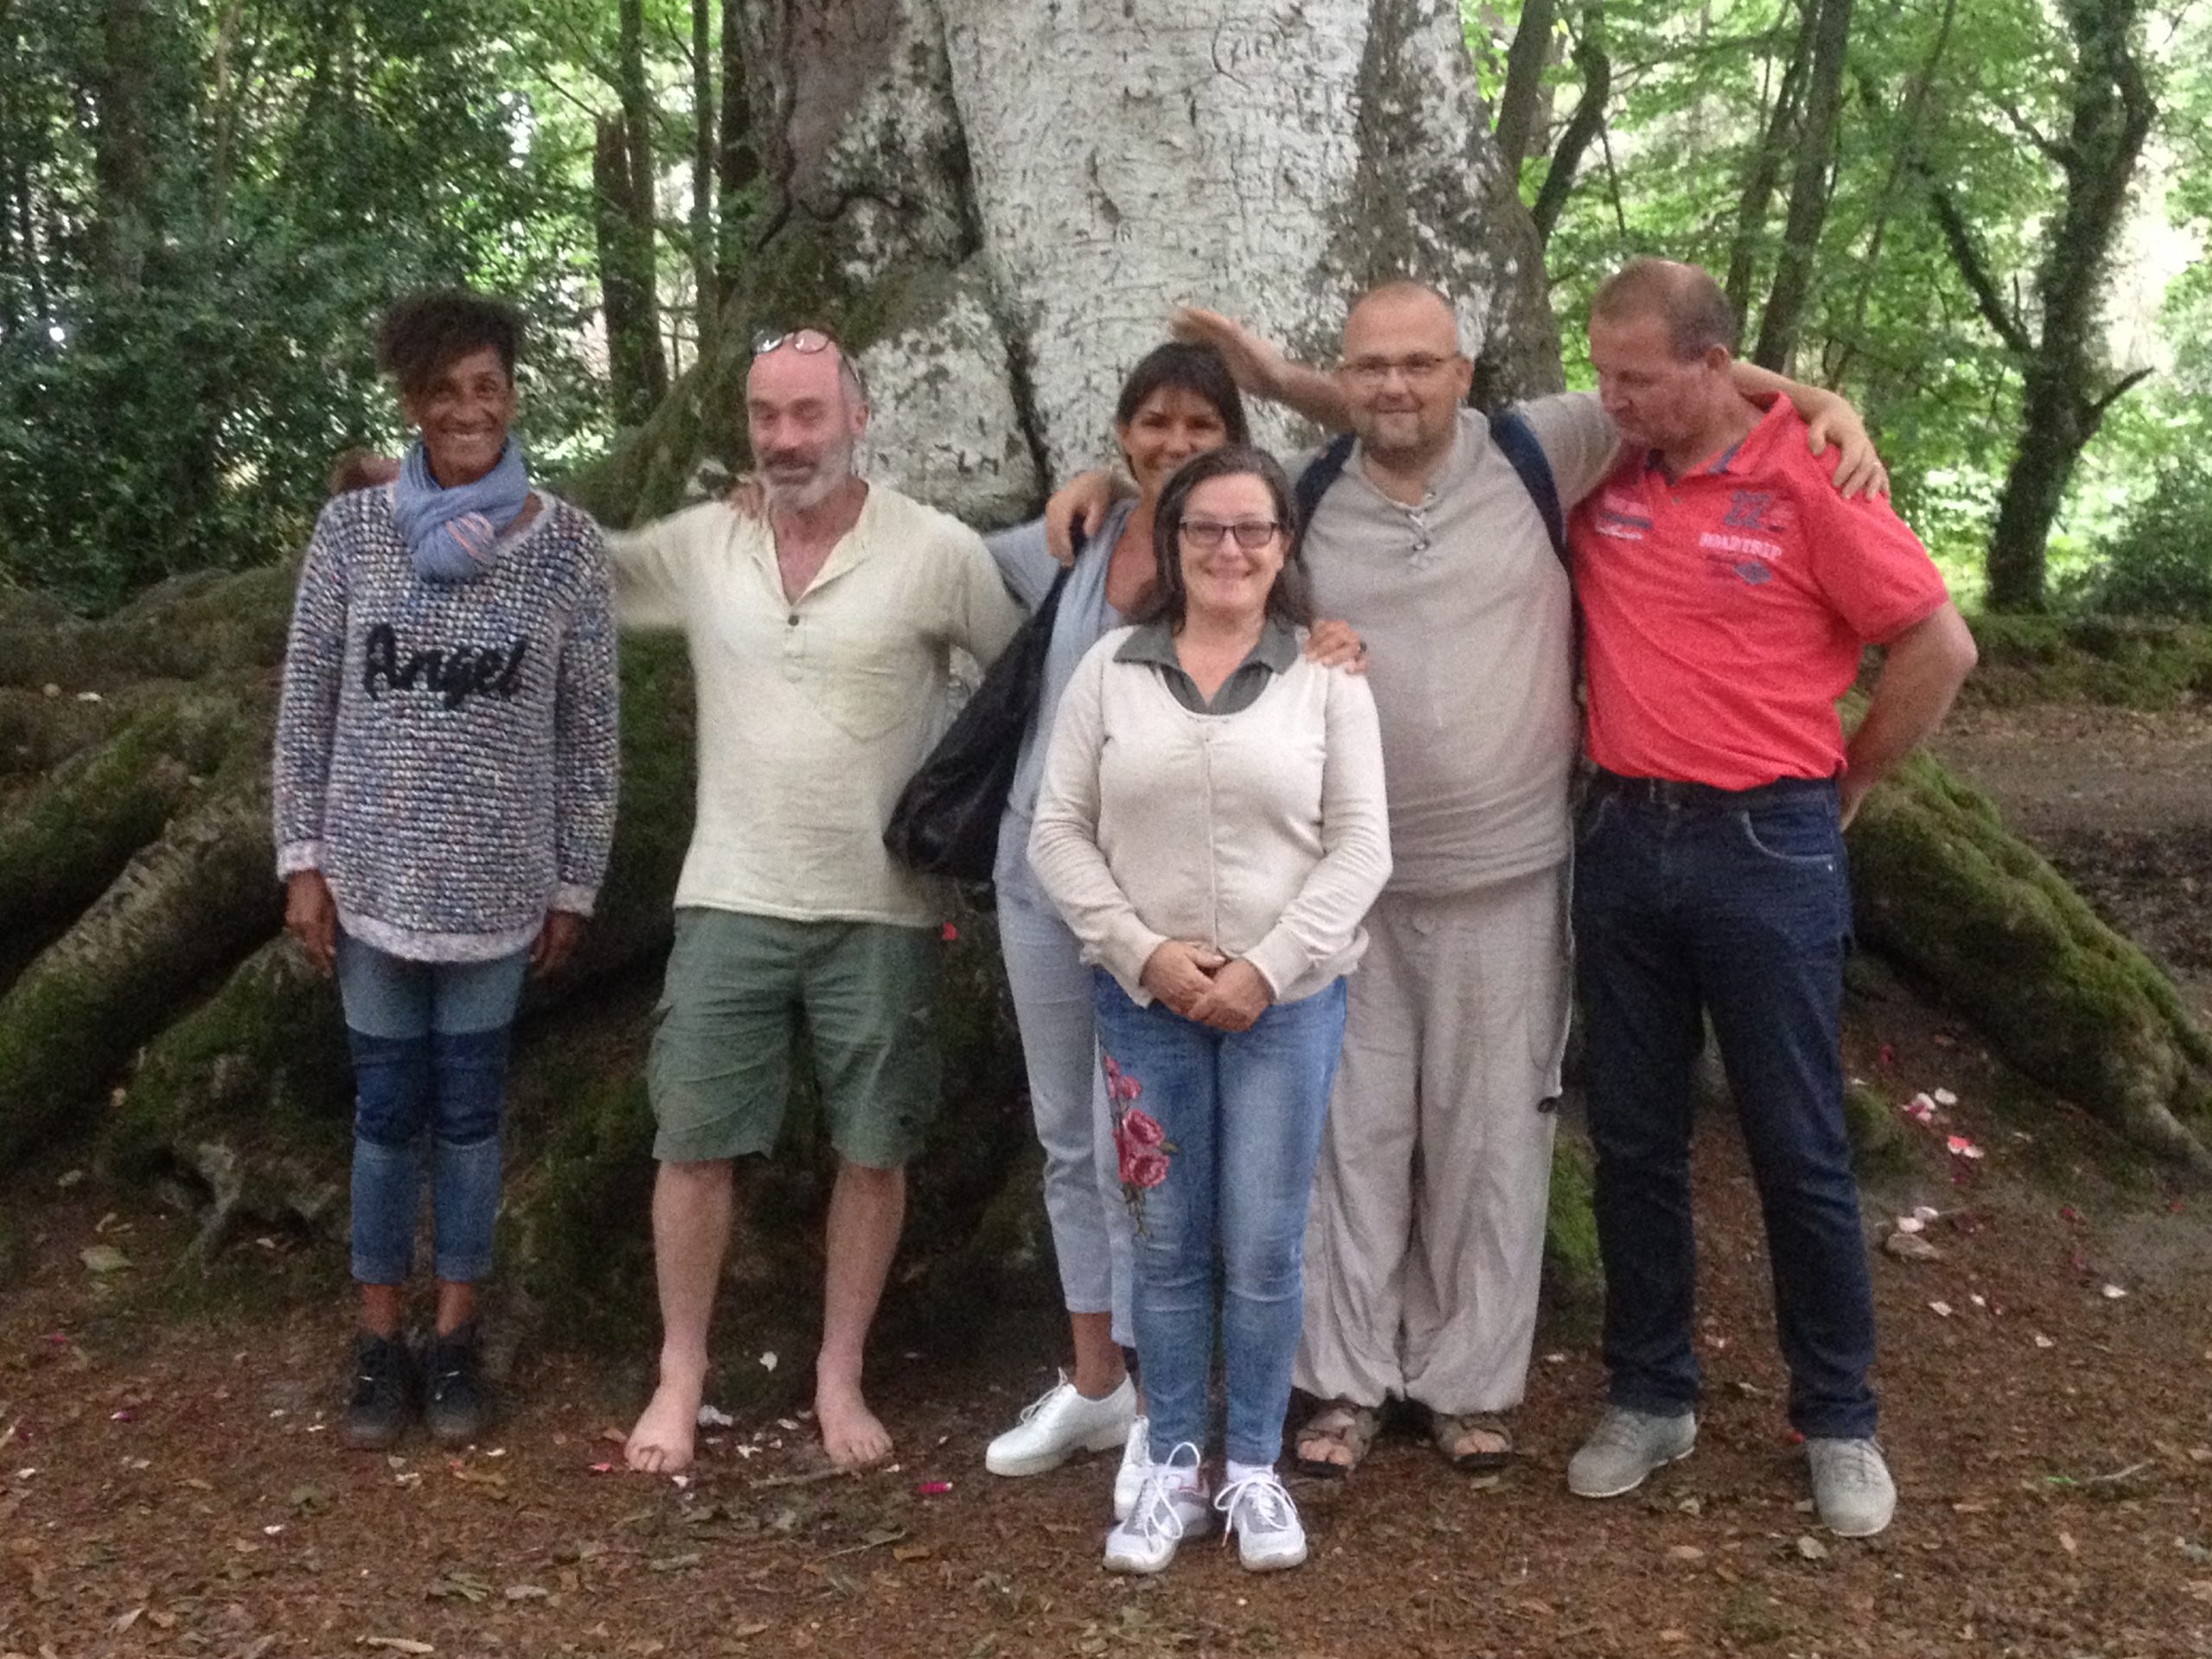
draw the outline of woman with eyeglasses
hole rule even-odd
[[[1022,745],[999,836],[995,883],[999,933],[1022,1044],[1034,1125],[1045,1155],[1044,1193],[1072,1338],[1073,1364],[986,1448],[986,1467],[1002,1477],[1040,1475],[1081,1452],[1122,1451],[1113,1489],[1116,1518],[1129,1512],[1149,1460],[1141,1396],[1123,1356],[1131,1344],[1129,1229],[1098,1055],[1091,973],[1078,942],[1039,883],[1028,859],[1032,820],[1058,699],[1081,658],[1103,635],[1132,620],[1154,594],[1156,511],[1168,478],[1192,456],[1249,439],[1244,407],[1224,359],[1211,346],[1168,342],[1145,354],[1120,390],[1112,432],[1136,492],[1106,508],[1096,531],[1073,565],[1055,609],[1039,702]],[[1041,519],[987,537],[1005,581],[1027,609],[1037,608],[1058,574]],[[1361,650],[1357,637],[1339,623],[1315,627],[1307,647],[1321,662],[1351,661]]]
[[[1303,654],[1300,632],[1313,622],[1291,486],[1279,465],[1261,451],[1236,444],[1190,460],[1163,486],[1154,516],[1155,582],[1128,626],[1111,632],[1084,656],[1058,702],[1028,845],[1034,874],[1097,969],[1093,993],[1121,1185],[1134,1217],[1133,1325],[1147,1393],[1149,1459],[1134,1506],[1107,1537],[1105,1566],[1119,1572],[1156,1573],[1219,1510],[1252,1571],[1297,1566],[1307,1549],[1295,1506],[1274,1471],[1302,1313],[1302,1249],[1310,1189],[1344,1020],[1344,979],[1365,946],[1360,922],[1389,873],[1380,736],[1364,681]],[[1201,1468],[1214,1338],[1217,1258],[1227,1400],[1224,1475],[1211,1495]]]

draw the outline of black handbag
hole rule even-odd
[[[993,875],[1001,822],[1007,807],[1021,745],[1040,700],[1054,619],[1070,570],[1062,569],[1037,608],[1014,636],[898,798],[882,839],[893,856],[912,870],[987,882]]]

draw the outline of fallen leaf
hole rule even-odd
[[[903,1563],[929,1559],[934,1553],[931,1546],[919,1543],[900,1544],[893,1549],[893,1559]]]
[[[2105,1299],[2115,1300],[2126,1298],[2129,1293],[2126,1288],[2112,1282],[2102,1286],[2101,1294]]]
[[[2034,1345],[2039,1349],[2048,1350],[2056,1347],[2054,1339],[2044,1334],[2038,1332],[2033,1338]]]
[[[1801,1535],[1796,1541],[1796,1549],[1798,1555],[1806,1561],[1817,1561],[1827,1559],[1830,1553],[1827,1548],[1818,1539],[1809,1535]]]
[[[359,1639],[358,1645],[416,1656],[434,1654],[436,1650],[430,1643],[412,1639],[395,1637],[364,1637]]]
[[[2078,1542],[2069,1532],[2061,1529],[2057,1535],[2059,1545],[2069,1555],[2076,1555],[2079,1552]]]
[[[1900,1230],[1891,1232],[1884,1240],[1884,1250],[1887,1254],[1902,1260],[1921,1262],[1941,1261],[1942,1257],[1940,1249],[1916,1232]]]
[[[1696,1545],[1679,1544],[1668,1548],[1667,1554],[1670,1559],[1688,1562],[1694,1562],[1703,1560],[1706,1552]]]
[[[1934,1300],[1928,1304],[1929,1308],[1940,1317],[1950,1318],[1954,1311],[1948,1302],[1942,1300]]]
[[[744,1640],[766,1633],[774,1627],[770,1622],[759,1621],[738,1626],[728,1633],[731,1639]]]
[[[506,1599],[512,1602],[548,1599],[551,1592],[544,1587],[531,1584],[518,1584],[507,1587],[504,1592]]]
[[[702,1560],[702,1552],[696,1550],[677,1552],[651,1559],[647,1564],[650,1570],[658,1573],[671,1573],[687,1570],[699,1566]]]
[[[92,1273],[103,1275],[130,1268],[132,1264],[122,1250],[111,1245],[101,1244],[86,1247],[79,1252],[80,1262]]]
[[[696,1424],[699,1427],[715,1428],[728,1428],[734,1427],[735,1421],[732,1415],[709,1403],[702,1403],[697,1411]]]

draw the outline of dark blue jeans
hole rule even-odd
[[[1689,1178],[1692,1071],[1709,1014],[1747,1145],[1764,1219],[1782,1350],[1790,1372],[1789,1421],[1806,1436],[1853,1438],[1873,1434],[1878,1407],[1866,1378],[1875,1349],[1870,1277],[1843,1113],[1840,1036],[1842,970],[1851,911],[1834,785],[1795,779],[1737,794],[1599,779],[1580,813],[1573,905],[1577,974],[1586,1015],[1589,1125],[1597,1155],[1595,1211],[1607,1293],[1603,1348],[1615,1405],[1669,1415],[1693,1406],[1700,1381],[1693,1342],[1695,1265]]]

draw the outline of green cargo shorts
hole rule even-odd
[[[918,1149],[938,1109],[942,1081],[938,1022],[942,941],[933,930],[865,922],[799,922],[694,906],[676,911],[675,937],[648,1060],[647,1082],[657,1124],[655,1157],[668,1162],[709,1161],[768,1153],[776,1143],[790,1090],[795,1049],[803,1032],[807,1038],[833,1146],[849,1162],[876,1168],[900,1168]]]

